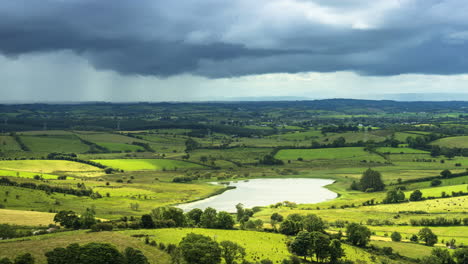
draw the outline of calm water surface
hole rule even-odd
[[[242,203],[247,208],[258,206],[267,206],[278,202],[287,201],[294,202],[299,204],[304,203],[317,203],[336,198],[337,194],[323,187],[335,181],[326,179],[291,178],[289,179],[254,179],[246,181],[230,182],[230,186],[236,186],[236,189],[229,190],[219,195],[195,202],[179,205],[178,207],[186,211],[196,208],[204,209],[208,207],[212,207],[219,211],[235,212],[235,204]]]

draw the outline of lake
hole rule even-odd
[[[236,212],[235,205],[239,203],[243,204],[245,208],[251,208],[255,206],[266,206],[280,202],[287,201],[294,202],[298,204],[308,204],[321,202],[336,198],[337,194],[323,187],[334,182],[334,180],[324,179],[298,178],[287,178],[285,179],[256,179],[234,182],[230,182],[229,186],[235,186],[236,189],[229,190],[221,194],[205,199],[197,201],[191,203],[181,204],[177,206],[185,211],[189,211],[195,208],[204,209],[208,207],[212,207],[219,211]]]

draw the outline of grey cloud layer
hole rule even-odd
[[[87,59],[96,69],[108,69],[123,74],[169,76],[187,73],[215,78],[268,73],[286,72],[290,73],[313,71],[321,72],[352,71],[369,75],[393,75],[405,73],[455,74],[468,72],[468,2],[459,0],[350,0],[346,1],[326,0],[182,0],[178,1],[162,0],[66,0],[17,0],[1,2],[0,7],[0,52],[8,56],[69,50]]]

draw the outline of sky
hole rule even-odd
[[[468,1],[462,0],[177,0],[40,0],[0,1],[0,101],[22,102],[93,101],[183,101],[226,100],[242,98],[351,98],[392,99],[404,94],[433,94],[438,96],[450,94],[468,101]]]

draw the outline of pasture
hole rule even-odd
[[[55,215],[54,213],[39,212],[33,211],[10,210],[8,209],[0,209],[0,224],[7,224],[25,226],[47,226],[50,224],[54,224],[53,219]]]
[[[22,136],[20,137],[24,144],[29,147],[31,151],[36,152],[52,152],[75,153],[83,153],[88,151],[89,147],[81,142],[76,136],[72,135],[57,135],[55,136]]]
[[[58,176],[56,175],[44,173],[39,173],[19,171],[12,171],[8,170],[0,169],[0,177],[2,176],[6,176],[23,178],[27,178],[31,179],[35,177],[35,176],[39,176],[43,178],[44,179],[57,179]],[[72,177],[66,177],[70,179]]]
[[[441,147],[456,148],[468,148],[468,136],[459,136],[457,137],[449,137],[440,139],[435,141],[430,144],[434,145],[437,145]]]
[[[133,247],[141,250],[148,259],[151,264],[171,264],[170,256],[154,247],[145,244],[136,238],[134,238],[115,232],[110,232],[88,233],[85,231],[73,231],[30,237],[28,237],[26,241],[21,241],[21,239],[15,240],[0,241],[0,259],[4,257],[14,258],[17,255],[25,253],[31,253],[35,258],[37,264],[46,264],[47,262],[44,254],[47,252],[52,250],[57,247],[65,247],[72,243],[86,244],[92,242],[109,243],[114,244],[121,252],[127,247]]]
[[[0,169],[7,170],[25,172],[45,173],[52,174],[55,172],[84,172],[103,171],[96,167],[86,164],[75,162],[63,160],[0,160]]]
[[[275,157],[282,160],[295,160],[299,158],[306,160],[325,160],[329,159],[336,160],[360,160],[385,161],[381,156],[364,151],[364,148],[360,147],[350,147],[346,148],[335,148],[313,149],[285,149],[281,150],[277,153]]]
[[[121,169],[127,171],[153,170],[171,170],[182,169],[199,168],[203,168],[203,166],[198,164],[176,160],[164,159],[116,159],[106,160],[93,160],[109,167]]]
[[[4,135],[0,136],[0,151],[21,151],[21,149],[17,142],[16,141],[12,136],[2,136]]]

